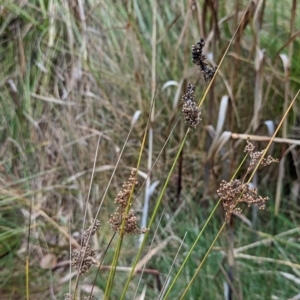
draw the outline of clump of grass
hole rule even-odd
[[[214,236],[215,224],[221,220],[212,211],[214,226],[199,225],[212,218],[202,219],[207,213],[206,203],[215,195],[202,196],[203,163],[207,144],[203,139],[205,130],[188,130],[186,135],[182,136],[182,130],[174,131],[175,135],[162,158],[158,155],[159,164],[153,169],[151,158],[161,151],[161,144],[166,141],[166,128],[177,114],[177,101],[181,92],[181,84],[190,78],[189,60],[184,57],[182,49],[190,44],[189,39],[198,40],[199,28],[202,36],[211,36],[206,41],[202,38],[192,48],[193,63],[198,66],[206,85],[211,83],[217,69],[208,65],[202,48],[209,42],[217,60],[225,44],[230,39],[244,9],[242,0],[230,5],[224,0],[216,7],[206,0],[193,2],[193,13],[183,0],[157,6],[157,2],[129,2],[118,6],[104,1],[102,6],[91,6],[90,2],[80,1],[72,3],[53,0],[48,3],[39,0],[33,5],[26,2],[19,6],[7,0],[0,10],[0,19],[4,21],[0,29],[1,50],[0,115],[0,181],[1,229],[0,240],[5,246],[5,252],[1,258],[1,298],[22,298],[26,288],[28,300],[31,291],[32,297],[47,299],[61,296],[61,281],[63,269],[58,265],[44,272],[39,266],[36,253],[42,258],[45,253],[59,253],[61,247],[66,248],[68,233],[64,228],[68,219],[77,220],[71,224],[73,234],[81,218],[92,153],[97,153],[95,178],[91,195],[93,204],[88,211],[90,219],[107,182],[107,172],[112,169],[133,111],[138,107],[143,113],[149,111],[149,97],[156,102],[151,121],[153,148],[149,138],[148,165],[144,158],[138,170],[160,180],[167,177],[162,192],[155,201],[149,201],[151,211],[153,203],[157,204],[147,228],[140,229],[126,187],[115,199],[118,207],[108,222],[120,240],[127,234],[148,234],[155,223],[158,209],[165,204],[167,212],[164,216],[175,221],[163,229],[156,240],[161,241],[167,233],[178,238],[183,229],[199,231],[206,228],[210,236]],[[217,84],[209,88],[211,104],[216,103],[220,93],[228,92],[234,112],[226,118],[225,129],[243,131],[250,123],[251,118],[254,69],[265,70],[256,80],[261,84],[261,95],[266,92],[255,113],[260,113],[256,123],[277,117],[283,93],[281,67],[271,62],[269,53],[294,45],[292,29],[288,41],[284,40],[285,25],[272,33],[277,43],[270,43],[270,31],[264,30],[263,17],[265,11],[269,30],[273,4],[267,4],[264,11],[250,0],[251,8],[239,31],[239,39],[223,64]],[[227,206],[225,222],[237,211],[242,202],[263,208],[268,197],[262,197],[244,181],[247,176],[259,166],[268,165],[268,158],[260,160],[265,153],[249,150],[250,163],[243,181],[223,181],[220,187],[223,205]],[[9,209],[22,215],[22,222],[28,217],[29,203],[33,204],[27,244],[29,284],[23,288],[24,271],[15,262],[8,267],[5,261],[9,255],[14,262],[23,259],[24,243],[17,254],[14,238],[7,239],[7,221],[13,221]],[[217,119],[213,105],[197,107],[195,100],[195,87],[190,85],[182,98],[184,119],[189,128],[196,128],[202,117],[208,126]],[[97,247],[89,245],[88,239],[97,229],[92,226],[82,236],[82,250],[73,251],[73,265],[87,282],[98,264],[96,258]],[[182,155],[178,172],[181,194],[176,213],[167,211],[170,194],[164,192],[178,159],[173,146],[181,153],[189,132],[194,136],[187,143],[188,155]],[[137,157],[142,131],[138,127],[132,138],[126,142],[126,151],[119,162],[122,173]],[[134,237],[126,236],[127,244],[123,242],[124,256],[129,245],[131,253],[125,258],[108,262],[107,269],[135,265],[130,260],[137,252],[131,241]],[[287,220],[281,230],[298,226],[297,213],[300,206],[294,203],[295,210],[286,211],[279,216]],[[293,70],[297,68],[295,59],[284,78],[286,87],[285,98],[288,104],[291,91],[287,83],[299,84]],[[260,47],[259,41],[264,31],[267,37],[262,45],[266,50],[258,66],[252,62],[253,50]],[[104,206],[98,205],[106,222],[110,215],[110,205],[115,197],[104,193]],[[160,84],[171,80],[178,86],[172,111],[169,104],[174,94],[171,86],[160,94]],[[284,260],[293,260],[293,238],[289,238]],[[202,277],[192,298],[206,296]],[[111,298],[119,298],[121,285],[116,280],[110,284],[114,294]],[[276,18],[281,18],[281,5],[287,14],[288,3],[275,1],[280,13],[275,10]],[[93,138],[100,133],[102,138],[98,156]],[[237,151],[238,155],[227,159],[234,169],[242,151]],[[154,299],[157,291],[146,279],[145,285]],[[252,296],[256,290],[248,288],[248,284],[241,284],[242,291]],[[107,230],[101,237],[102,244],[109,240],[112,231]],[[177,280],[176,288],[180,293],[187,280]],[[221,290],[211,289],[209,298],[217,298]],[[225,157],[228,153],[224,144],[217,150]],[[149,181],[149,190],[155,198],[158,194]],[[129,275],[130,289],[139,288]],[[105,290],[105,274],[101,274],[101,288]],[[272,270],[266,268],[266,274],[279,275]],[[67,253],[58,257],[58,261],[67,259]],[[258,269],[253,262],[251,269],[255,274]],[[158,258],[164,258],[165,252],[159,251]],[[113,176],[115,185],[119,184],[118,176]],[[264,293],[264,287],[261,283],[258,293]],[[188,224],[180,223],[183,214]],[[283,260],[281,247],[277,258]],[[286,294],[280,295],[283,300],[291,297]],[[277,286],[289,284],[287,279]],[[109,243],[108,247],[116,253],[115,248]],[[251,46],[251,31],[255,35]],[[247,238],[237,243],[249,243]],[[181,264],[181,254],[175,265]],[[12,279],[6,284],[7,274]],[[196,268],[185,265],[189,271]],[[49,270],[54,278],[48,279]],[[147,248],[143,245],[139,255]],[[209,21],[209,11],[214,18]],[[67,299],[77,298],[68,294]],[[291,63],[293,52],[289,50]],[[132,177],[132,189],[136,182]],[[169,265],[164,262],[164,271]],[[201,86],[195,84],[197,92]],[[206,240],[201,249],[208,245]],[[141,125],[147,121],[141,118]],[[26,226],[17,225],[21,230]]]

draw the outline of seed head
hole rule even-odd
[[[227,182],[223,180],[220,185],[220,187],[217,191],[217,193],[222,200],[224,211],[225,209],[225,220],[229,221],[233,213],[241,213],[242,209],[236,206],[242,202],[247,203],[248,207],[252,205],[256,206],[260,209],[265,209],[265,203],[270,199],[267,197],[258,196],[257,192],[258,192],[256,188],[251,188],[248,183],[244,183],[237,179],[233,180],[234,181]],[[244,152],[248,153],[251,159],[245,176],[252,170],[256,167],[260,160],[260,166],[264,167],[269,165],[274,162],[278,162],[278,160],[270,156],[261,160],[262,155],[264,154],[265,150],[258,152],[254,152],[255,148],[252,142],[248,138],[247,143]]]
[[[251,159],[247,170],[247,174],[251,172],[257,165],[265,151],[266,150],[258,151],[254,152],[255,148],[254,144],[251,142],[249,138],[247,140],[247,144],[244,150],[244,152],[248,153]],[[263,158],[260,163],[260,167],[261,165],[263,167],[268,166],[273,163],[278,163],[279,161],[278,159],[274,159],[270,154],[267,158]]]
[[[182,99],[184,102],[182,110],[185,120],[189,127],[194,128],[196,128],[197,124],[200,122],[201,118],[200,119],[201,114],[201,110],[197,105],[194,100],[194,95],[195,87],[189,83],[188,88],[186,94],[183,95]]]
[[[119,205],[118,206],[115,211],[111,216],[108,223],[110,224],[113,231],[121,233],[122,224],[124,220],[124,225],[123,234],[142,234],[147,232],[148,230],[147,228],[139,229],[137,225],[137,218],[134,213],[132,209],[127,213],[125,212],[128,204],[131,208],[132,203],[129,203],[130,199],[130,195],[132,194],[132,190],[137,183],[136,178],[136,170],[134,169],[131,173],[128,181],[123,184],[123,190],[119,192],[114,202]]]
[[[200,38],[200,40],[196,45],[192,45],[192,53],[193,63],[199,66],[199,68],[202,73],[204,79],[207,84],[208,84],[213,77],[217,69],[217,65],[216,67],[209,67],[207,63],[205,61],[207,56],[203,55],[203,48],[205,44],[205,42],[203,38]]]
[[[222,181],[220,187],[217,191],[217,193],[222,200],[224,211],[225,209],[225,220],[228,221],[230,220],[232,213],[241,213],[242,209],[236,206],[242,202],[246,203],[249,208],[252,204],[256,206],[260,209],[265,209],[265,202],[270,199],[267,197],[262,197],[257,194],[257,189],[251,187],[247,184],[240,181],[236,179],[230,182]]]

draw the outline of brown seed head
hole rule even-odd
[[[248,137],[247,142],[247,144],[244,150],[244,152],[247,152],[251,159],[247,170],[247,174],[251,172],[257,165],[261,158],[264,154],[265,150],[259,151],[254,152],[255,148],[255,147]],[[263,158],[260,163],[260,166],[264,167],[269,165],[273,163],[278,163],[279,161],[278,159],[274,159],[270,154],[267,158]]]
[[[265,209],[265,202],[270,199],[267,197],[262,197],[257,194],[257,189],[251,188],[248,184],[242,183],[237,179],[230,182],[222,181],[219,188],[217,192],[220,198],[222,198],[223,207],[225,211],[225,220],[228,221],[230,220],[232,213],[240,213],[242,212],[241,208],[237,207],[238,204],[242,202],[246,203],[249,206],[254,205],[261,209]]]
[[[96,253],[96,251],[91,249],[89,245],[85,245],[81,250],[76,250],[72,252],[72,256],[71,265],[76,269],[80,269],[79,272],[81,275],[87,272],[92,266],[93,265],[97,265],[98,263],[96,259],[94,257]]]
[[[115,211],[111,216],[108,222],[110,224],[113,231],[121,233],[122,225],[123,220],[124,224],[123,234],[138,234],[145,233],[149,230],[147,228],[139,229],[137,225],[137,218],[134,214],[132,209],[126,214],[127,205],[131,206],[133,204],[128,202],[131,200],[129,199],[132,192],[132,190],[137,183],[136,178],[136,170],[134,169],[131,173],[128,181],[123,184],[123,190],[119,192],[114,202],[119,205],[118,206]]]
[[[199,66],[199,68],[202,73],[204,79],[206,83],[209,83],[217,69],[217,67],[209,67],[207,63],[205,62],[206,58],[202,51],[205,44],[205,42],[203,38],[200,38],[200,41],[196,43],[198,44],[192,46],[192,53],[193,63]]]
[[[182,110],[185,120],[189,127],[194,128],[196,128],[197,124],[200,122],[201,118],[200,119],[201,114],[201,110],[200,109],[194,101],[194,95],[195,87],[189,83],[188,88],[186,94],[183,95],[182,99],[184,102]]]

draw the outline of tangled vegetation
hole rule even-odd
[[[299,299],[300,265],[299,255],[300,209],[300,79],[299,4],[295,1],[244,0],[124,1],[86,0],[69,1],[3,0],[0,6],[0,299]]]

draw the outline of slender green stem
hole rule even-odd
[[[105,291],[104,298],[106,300],[110,299],[110,294],[113,286],[113,282],[116,270],[117,264],[121,249],[123,239],[123,235],[124,234],[120,233],[116,249],[113,259],[112,266],[109,276]]]
[[[172,282],[167,291],[163,299],[164,300],[166,299],[174,285],[180,274],[187,262],[189,258],[197,244],[199,240],[207,226],[215,212],[221,201],[221,199],[219,199],[219,200],[210,214],[208,218],[202,228],[188,253],[183,262],[175,277]],[[231,180],[233,180],[236,176],[237,173],[240,169],[246,159],[247,155],[246,155],[243,160],[238,167],[233,175]]]
[[[154,221],[157,214],[158,210],[159,207],[165,191],[177,162],[185,142],[187,137],[190,130],[190,128],[189,128],[186,133],[183,139],[172,165],[165,182],[162,190],[160,194],[154,209],[154,211],[149,222],[148,227],[149,228],[150,228]],[[131,279],[133,276],[135,269],[137,263],[140,257],[146,241],[149,233],[149,230],[144,236],[143,242],[142,242],[138,252],[135,258],[135,260],[133,264],[132,269],[130,273],[122,293],[120,300],[124,299],[127,290]]]
[[[188,285],[184,291],[180,298],[180,300],[184,299],[184,298],[186,294],[193,282],[200,270],[205,261],[214,245],[225,226],[226,224],[226,222],[224,222],[216,236],[213,241],[202,260],[193,276],[191,280],[190,280]]]
[[[27,253],[26,260],[26,268],[25,266],[26,270],[26,299],[28,300],[30,299],[29,292],[29,256]]]
[[[199,240],[207,226],[217,208],[221,201],[221,199],[220,199],[209,216],[201,230],[193,244],[185,258],[181,266],[172,282],[167,291],[163,299],[164,300],[166,299],[178,278],[180,274],[187,262],[187,261],[192,253]]]
[[[131,205],[132,201],[132,197],[135,185],[133,185],[131,189],[126,208],[124,217],[122,217],[122,222],[119,234],[116,250],[114,254],[112,265],[112,267],[110,271],[108,280],[105,291],[104,298],[105,299],[110,299],[110,294],[112,290],[113,284],[113,282],[120,253],[124,235],[125,229],[126,216],[128,215]]]
[[[121,228],[117,245],[112,264],[112,267],[109,274],[108,282],[106,286],[104,299],[109,299],[110,294],[112,289],[112,285],[115,274],[117,264],[121,249],[123,239],[123,235],[125,226],[125,218],[123,218]],[[141,163],[142,153],[145,146],[145,143],[147,134],[147,130],[149,127],[150,122],[150,118],[149,116],[145,132],[143,138],[136,169],[138,170]],[[132,201],[132,197],[134,188],[134,185],[131,191],[126,209],[125,215],[128,215]],[[154,104],[154,99],[152,99],[151,110],[152,111]],[[130,133],[133,127],[133,123],[130,131]]]

